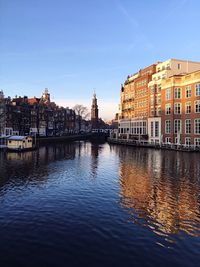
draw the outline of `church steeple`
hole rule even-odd
[[[94,90],[94,92],[92,101],[91,114],[91,118],[92,128],[98,128],[98,108],[96,94]]]
[[[47,88],[45,88],[45,90],[42,94],[41,100],[43,103],[48,104],[50,103],[50,95]]]

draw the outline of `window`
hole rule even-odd
[[[170,120],[166,120],[165,123],[165,132],[166,134],[170,134],[171,130],[171,121]]]
[[[196,84],[195,88],[195,92],[196,96],[200,96],[200,84]]]
[[[159,135],[159,122],[157,121],[155,121],[155,137],[158,137]]]
[[[181,103],[175,103],[174,106],[174,114],[181,114]]]
[[[161,84],[158,84],[157,87],[157,93],[160,93],[161,91]]]
[[[171,114],[171,104],[166,104],[165,107],[165,114],[167,115]]]
[[[185,96],[186,98],[190,98],[191,96],[191,86],[186,86],[185,91]]]
[[[151,109],[151,116],[154,116],[155,111],[153,110],[155,109]]]
[[[177,66],[180,71],[181,68],[181,64],[179,62]]]
[[[156,110],[156,114],[157,116],[161,116],[161,107],[157,107]]]
[[[190,134],[191,132],[191,120],[190,119],[186,119],[185,122],[185,132],[186,134]]]
[[[178,137],[175,137],[175,144],[179,144],[179,142]]]
[[[147,83],[147,80],[145,79],[146,80],[142,80],[136,83],[136,88],[143,86]]]
[[[200,113],[200,100],[196,100],[198,101],[195,101],[195,111],[196,113]]]
[[[151,96],[150,101],[151,106],[154,105],[154,96]]]
[[[174,119],[174,133],[177,133],[175,134],[180,133],[181,133],[181,120],[176,119],[175,121]]]
[[[133,128],[131,128],[131,134],[133,134]]]
[[[161,97],[160,96],[156,96],[156,104],[160,104],[161,102]]]
[[[194,126],[195,128],[194,131],[195,129],[194,133],[196,134],[200,134],[200,119],[195,119],[195,121]]]
[[[143,134],[146,135],[147,133],[147,128],[146,130],[147,127],[146,122],[143,122]]]
[[[151,86],[150,89],[151,94],[154,94],[155,90],[154,86]]]
[[[176,99],[180,99],[181,97],[181,88],[175,88],[174,93],[174,98]]]
[[[171,88],[167,88],[165,92],[166,100],[170,100],[171,96]]]
[[[191,144],[191,138],[190,137],[186,137],[185,140],[185,144],[186,146],[190,146]]]
[[[195,146],[200,146],[200,138],[195,138],[194,141]]]
[[[170,137],[166,137],[165,139],[165,143],[166,143],[170,144],[171,142],[171,138]]]
[[[186,114],[190,114],[191,112],[191,102],[186,102],[185,105],[185,112]]]
[[[151,135],[153,138],[153,133],[154,127],[153,122],[151,122]]]

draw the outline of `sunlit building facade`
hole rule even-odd
[[[169,130],[169,122],[165,122],[166,118],[165,117],[167,108],[171,110],[169,99],[164,98],[166,87],[166,81],[168,81],[167,86],[170,87],[169,83],[174,79],[178,80],[177,76],[184,77],[191,73],[193,73],[200,70],[200,62],[196,62],[176,59],[170,59],[163,62],[159,62],[141,70],[131,76],[130,75],[121,87],[120,96],[119,128],[118,132],[118,136],[122,138],[130,138],[138,140],[148,140],[149,143],[157,143],[159,144],[167,142],[190,144],[198,144],[198,137],[191,137],[196,139],[191,142],[191,138],[188,136],[180,138],[180,131],[178,137],[173,137],[172,133],[168,134]],[[177,102],[175,105],[175,112],[179,112],[180,106]],[[179,100],[184,101],[185,97],[181,94]],[[179,121],[175,121],[176,125],[175,128],[179,127],[180,129]],[[194,84],[196,78],[192,74],[190,82],[194,79]],[[165,101],[168,101],[167,105],[165,108]],[[187,121],[187,125],[189,125],[189,121]],[[165,128],[167,127],[167,134]],[[173,101],[171,97],[170,101]],[[179,116],[179,114],[173,114]],[[193,101],[199,100],[197,99]]]
[[[174,59],[170,59],[163,62],[159,62],[156,67],[156,72],[152,76],[152,81],[148,83],[149,93],[149,108],[148,129],[149,143],[159,143],[163,142],[163,133],[161,129],[162,120],[161,119],[163,98],[161,98],[163,85],[163,82],[170,77],[177,75],[190,73],[197,70],[200,70],[200,63],[198,62]]]
[[[120,98],[120,105],[119,128],[119,134],[125,137],[129,136],[133,138],[147,138],[147,120],[149,116],[149,102],[148,83],[152,80],[152,76],[156,71],[156,64],[153,64],[141,70],[131,76],[128,76],[127,79],[121,87]]]
[[[200,71],[196,71],[189,74],[183,75],[176,75],[164,80],[162,83],[161,101],[162,113],[161,117],[162,119],[162,126],[163,142],[168,143],[182,144],[188,146],[193,145],[200,146]]]

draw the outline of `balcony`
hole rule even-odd
[[[122,101],[125,102],[134,101],[134,97],[130,97],[125,99]]]

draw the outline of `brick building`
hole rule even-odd
[[[162,141],[166,143],[171,143],[189,145],[193,145],[200,146],[200,71],[196,71],[185,75],[176,75],[171,77],[167,79],[162,82],[162,88],[161,101],[162,113],[161,117],[162,123]]]
[[[163,62],[159,62],[143,69],[131,76],[129,76],[122,86],[120,92],[119,119],[118,136],[122,138],[129,138],[137,140],[147,140],[151,143],[161,143],[168,142],[184,144],[198,144],[200,141],[198,135],[199,115],[197,111],[199,102],[200,101],[199,96],[194,93],[194,84],[198,84],[198,74],[200,70],[200,62],[172,59]],[[185,90],[184,85],[193,88],[191,92],[191,97],[186,99],[182,91]],[[183,131],[183,127],[187,127],[187,132]],[[166,98],[171,93],[170,99]],[[167,133],[165,130],[167,126]],[[188,111],[185,113],[186,108]]]
[[[156,71],[156,64],[153,64],[141,70],[131,76],[128,76],[127,79],[121,87],[120,95],[120,99],[119,132],[122,135],[128,135],[134,138],[138,138],[138,136],[144,139],[147,135],[147,120],[149,116],[149,100],[148,83],[152,80],[152,76]]]
[[[149,141],[152,143],[159,143],[163,142],[161,130],[162,119],[161,117],[162,107],[161,107],[163,99],[161,99],[161,94],[163,87],[163,82],[170,77],[177,75],[183,75],[200,69],[200,63],[198,62],[174,59],[170,59],[163,62],[158,62],[156,68],[156,72],[152,76],[152,81],[148,83],[150,100],[149,106],[150,110],[149,109],[148,127],[148,131]]]
[[[75,111],[71,109],[57,106],[55,103],[50,101],[50,95],[46,88],[41,98],[35,98],[37,97],[29,98],[27,96],[21,97],[16,97],[12,99],[10,97],[6,98],[4,97],[3,92],[0,92],[0,134],[12,135],[13,134],[21,135],[36,134],[40,136],[57,136],[74,132],[75,130],[75,119],[76,121]]]

